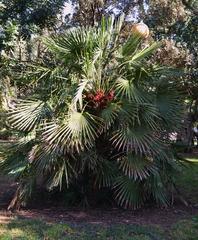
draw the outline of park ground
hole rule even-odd
[[[109,210],[93,209],[86,210],[74,209],[67,209],[59,207],[42,208],[40,207],[20,210],[13,213],[6,211],[4,202],[0,200],[0,240],[78,240],[87,240],[91,239],[100,240],[159,240],[198,240],[198,153],[196,152],[192,155],[186,155],[185,158],[192,163],[189,167],[188,163],[185,169],[177,177],[177,185],[184,199],[188,201],[188,207],[179,202],[168,208],[162,208],[146,207],[142,209],[134,211],[125,211],[117,208]],[[12,184],[2,180],[0,187],[0,199],[6,200],[5,195],[9,195],[10,188]]]

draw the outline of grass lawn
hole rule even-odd
[[[183,195],[185,199],[189,201],[189,202],[198,206],[198,156],[196,157],[186,157],[186,159],[190,164],[187,163],[185,168],[182,171],[176,178],[176,183],[180,191]]]
[[[6,225],[2,226],[0,229],[0,239],[3,240],[19,239],[28,240],[36,240],[43,239],[50,240],[54,239],[59,240],[67,240],[84,239],[88,240],[95,239],[99,240],[106,239],[126,240],[130,239],[137,240],[148,240],[163,239],[162,232],[158,229],[139,226],[131,226],[125,225],[106,227],[88,224],[85,225],[79,224],[75,226],[71,226],[64,224],[47,224],[41,221],[25,220],[16,220]]]
[[[3,240],[77,240],[75,239],[84,240],[93,240],[91,239],[100,240],[165,240],[198,240],[198,216],[190,220],[181,221],[174,225],[168,230],[164,230],[159,227],[148,226],[128,225],[123,225],[101,226],[90,224],[80,224],[71,226],[66,224],[48,224],[38,220],[27,220],[17,219],[12,221],[8,224],[0,225],[0,239]]]

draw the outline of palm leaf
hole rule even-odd
[[[78,60],[82,57],[86,57],[88,53],[91,59],[93,56],[93,50],[98,47],[97,40],[97,35],[95,30],[90,28],[82,28],[84,29],[79,28],[75,29],[74,28],[69,30],[64,34],[59,35],[58,37],[56,36],[49,38],[44,39],[45,44],[49,47],[48,48],[60,58],[66,61],[74,61]]]
[[[153,153],[157,154],[159,149],[162,149],[159,138],[155,135],[145,126],[141,126],[131,127],[131,129],[128,125],[124,124],[123,124],[121,128],[113,133],[113,138],[112,136],[111,140],[114,146],[120,150],[125,151],[135,151],[135,153],[146,154]]]
[[[48,189],[52,190],[54,188],[59,186],[61,191],[63,184],[64,179],[68,188],[69,186],[69,178],[70,166],[67,161],[62,161],[62,163],[59,161],[58,165],[52,170],[55,170],[50,172],[51,176],[48,180]]]
[[[80,110],[82,110],[83,106],[83,91],[84,91],[86,87],[89,82],[87,79],[83,79],[85,80],[82,80],[78,87],[76,94],[73,101],[74,101],[74,106],[77,111],[77,104],[79,101]]]
[[[118,159],[119,166],[123,173],[130,178],[132,178],[136,181],[137,179],[142,180],[147,178],[151,175],[149,174],[155,174],[157,171],[157,169],[154,163],[153,164],[153,159],[150,157],[139,156],[132,153],[128,153],[127,156],[121,157],[123,158]]]
[[[126,42],[121,48],[121,52],[122,54],[125,58],[131,56],[133,54],[134,54],[141,42],[141,38],[137,36],[133,35],[131,35]]]
[[[113,103],[109,104],[103,111],[102,110],[101,117],[104,121],[104,130],[105,130],[109,129],[112,124],[114,123],[118,116],[120,110],[120,106],[119,105],[115,103]]]
[[[144,101],[144,97],[143,95],[136,86],[132,82],[128,80],[123,78],[118,78],[116,82],[115,88],[117,92],[117,95],[122,98],[125,97],[130,101],[134,101],[138,103],[140,103]]]
[[[139,118],[139,122],[143,123],[148,126],[152,129],[156,131],[158,130],[159,126],[159,121],[161,120],[159,111],[158,110],[156,105],[149,103],[143,103],[139,105],[139,112],[138,116]]]
[[[158,49],[161,45],[161,43],[159,42],[154,42],[152,45],[144,49],[139,52],[136,53],[136,54],[129,60],[133,62],[135,61],[139,61],[143,59],[144,59],[152,54],[153,54],[154,51]]]
[[[118,175],[118,170],[116,165],[115,164],[115,163],[108,161],[105,158],[104,161],[102,161],[98,167],[96,174],[95,183],[100,187],[98,188],[105,187],[111,187],[113,184],[115,179]]]
[[[143,204],[144,200],[143,192],[142,190],[139,182],[134,182],[134,180],[129,178],[126,176],[119,176],[115,181],[114,187],[113,188],[115,196],[115,198],[119,205],[125,208],[131,208],[131,207],[135,209],[140,207]]]
[[[157,107],[159,110],[161,117],[164,121],[164,122],[168,127],[170,131],[176,130],[181,126],[181,122],[183,111],[183,107],[181,104],[180,97],[177,93],[173,92],[170,90],[162,89],[164,90],[159,90],[156,100]]]
[[[34,131],[30,132],[26,135],[20,138],[15,142],[9,146],[9,149],[12,151],[20,151],[24,149],[28,148],[28,144],[30,147],[36,140],[36,133],[37,132]]]
[[[98,135],[97,129],[100,128],[100,119],[86,112],[81,112],[72,111],[68,116],[68,117],[65,122],[65,123],[60,126],[54,123],[46,125],[44,128],[43,139],[53,146],[55,145],[61,148],[61,146],[64,148],[70,149],[75,148],[79,150],[80,149],[84,147],[90,147],[93,145],[94,141]]]
[[[152,196],[158,204],[163,204],[161,205],[167,206],[169,204],[169,200],[167,196],[166,187],[163,182],[161,176],[158,174],[154,174],[156,175],[152,175],[145,184],[145,188]]]
[[[17,103],[13,109],[10,109],[8,118],[11,125],[13,127],[19,130],[24,131],[30,131],[38,125],[44,118],[49,117],[51,116],[52,112],[52,111],[49,105],[45,102],[43,102],[39,100],[22,100]]]

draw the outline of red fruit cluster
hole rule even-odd
[[[93,99],[95,102],[100,102],[104,100],[105,96],[105,95],[104,91],[100,90],[101,91],[97,91],[95,97],[94,95]]]
[[[114,91],[112,90],[107,93],[103,92],[105,91],[100,90],[98,91],[94,94],[90,93],[87,94],[85,98],[88,102],[90,107],[92,107],[96,109],[104,109],[110,101],[111,102],[114,98]]]

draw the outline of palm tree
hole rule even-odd
[[[177,130],[180,125],[182,111],[181,98],[174,85],[173,70],[158,66],[152,62],[152,54],[161,44],[155,42],[144,48],[141,44],[142,40],[141,36],[132,32],[127,39],[122,35],[123,15],[116,22],[113,17],[107,19],[103,18],[100,27],[70,29],[63,33],[44,39],[47,48],[46,53],[39,65],[27,65],[25,70],[15,79],[20,89],[20,96],[15,101],[14,107],[9,111],[8,119],[13,130],[18,131],[18,141],[10,148],[0,166],[6,173],[14,174],[20,184],[15,196],[11,204],[12,207],[20,204],[30,196],[35,185],[40,184],[51,190],[56,187],[78,190],[86,203],[92,198],[95,193],[104,189],[109,192],[120,206],[138,208],[148,199],[153,199],[158,203],[168,204],[168,192],[171,188],[175,170],[178,164],[171,149],[169,134]]]

